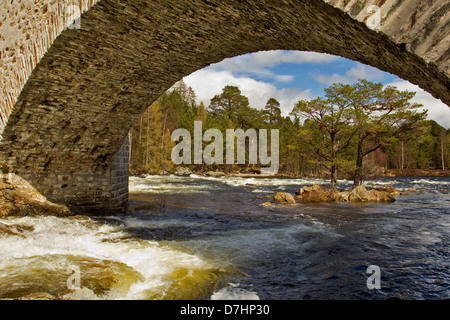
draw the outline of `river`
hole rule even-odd
[[[18,298],[44,296],[66,299],[151,299],[156,300],[191,299],[232,299],[289,300],[312,299],[450,299],[449,243],[450,239],[450,178],[389,178],[370,181],[368,185],[392,185],[401,189],[414,187],[418,191],[398,197],[396,203],[330,204],[298,204],[294,206],[271,208],[260,205],[267,200],[264,196],[280,191],[293,193],[301,187],[314,184],[328,184],[325,180],[314,179],[242,178],[234,177],[215,178],[192,175],[188,177],[168,176],[130,177],[130,211],[126,214],[110,216],[79,216],[67,218],[45,217],[4,218],[3,223],[16,226],[17,233],[0,235],[0,298]],[[378,266],[380,271],[380,289],[368,289],[368,266]],[[339,187],[350,187],[350,181],[339,181]]]

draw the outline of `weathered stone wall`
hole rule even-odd
[[[329,0],[250,0],[245,2],[236,0],[176,0],[122,0],[80,1],[84,10],[79,29],[64,29],[69,22],[50,28],[64,12],[63,6],[71,1],[7,1],[2,7],[2,18],[0,27],[2,63],[1,71],[2,95],[0,110],[6,123],[0,144],[0,161],[7,161],[20,175],[28,177],[33,185],[51,200],[64,199],[64,203],[113,205],[106,200],[125,193],[125,188],[116,184],[125,182],[111,172],[124,171],[112,164],[131,127],[149,105],[183,76],[226,58],[257,51],[282,49],[324,52],[356,60],[395,74],[420,86],[450,105],[449,37],[450,17],[448,13],[449,1],[389,0]],[[367,5],[377,5],[381,11],[380,30],[372,30],[365,25],[372,14],[366,11]],[[113,191],[108,185],[117,185]]]
[[[53,202],[67,204],[70,208],[76,212],[95,212],[99,210],[123,210],[126,206],[128,199],[129,167],[129,136],[127,136],[121,147],[115,155],[112,162],[111,167],[105,170],[95,172],[85,167],[86,171],[70,172],[42,172],[35,170],[29,170],[21,171],[21,178],[30,181],[39,186],[39,191],[47,198],[52,200]]]
[[[399,0],[325,0],[330,4],[343,10],[359,21],[367,23],[369,18],[375,14],[373,6],[378,7],[381,19],[379,31],[385,34],[397,44],[404,44],[405,50],[412,52],[421,57],[428,63],[432,64],[436,64],[439,70],[449,76],[450,70],[450,1]]]
[[[111,168],[111,181],[110,186],[112,194],[110,200],[108,207],[116,209],[121,208],[128,202],[129,188],[129,170],[130,148],[130,142],[129,135],[127,135],[126,139],[115,156]]]
[[[23,86],[42,57],[56,38],[64,29],[73,24],[73,18],[92,7],[97,0],[3,0],[0,6],[0,82],[1,86],[0,95],[0,135],[4,127]]]

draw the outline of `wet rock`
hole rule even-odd
[[[39,292],[37,293],[33,293],[23,297],[22,297],[17,300],[62,300],[59,298],[49,293],[43,292]]]
[[[341,191],[340,192],[340,197],[339,201],[346,202],[350,201],[349,200],[349,197],[351,190],[343,190]]]
[[[348,201],[353,202],[365,202],[369,201],[370,196],[370,192],[368,191],[364,185],[360,185],[353,189],[348,196]]]
[[[163,175],[164,176],[169,175],[169,172],[165,170],[160,170],[158,173],[158,175]]]
[[[210,171],[205,173],[207,174],[205,175],[212,177],[224,177],[225,175],[225,173],[220,171]]]
[[[273,196],[275,203],[280,203],[295,204],[295,200],[293,196],[289,193],[279,192]]]
[[[393,195],[399,195],[400,193],[400,191],[396,188],[390,185],[389,186],[381,187],[374,187],[373,190],[384,192],[385,192],[389,193]]]
[[[314,185],[310,187],[304,187],[297,191],[296,194],[295,199],[307,203],[319,203],[342,202],[367,202],[371,201],[384,202],[391,202],[395,201],[394,195],[401,194],[398,190],[392,187],[386,187],[375,189],[367,190],[365,186],[362,185],[352,189],[339,191],[335,189],[329,189],[322,186]]]
[[[66,206],[53,203],[49,201],[41,194],[29,184],[18,176],[14,175],[11,183],[0,183],[0,219],[9,216],[55,216],[64,217],[73,215],[71,211]]]
[[[177,167],[175,171],[175,175],[180,176],[189,176],[194,173],[188,168],[184,167]]]
[[[269,207],[273,207],[274,205],[272,202],[268,201],[261,204],[264,206]]]
[[[331,190],[325,187],[320,186],[314,185],[310,187],[305,187],[296,192],[296,199],[301,200],[306,203],[315,203],[334,202],[338,201],[341,197],[337,190]]]
[[[385,191],[380,191],[373,189],[369,191],[369,195],[370,194],[368,201],[387,202],[395,202],[396,200],[393,194],[389,193]]]
[[[399,195],[406,195],[417,191],[416,188],[410,188],[405,190],[399,191]]]
[[[20,236],[25,238],[24,233],[26,231],[30,231],[35,229],[31,226],[23,225],[24,226],[13,224],[13,225],[2,223],[0,221],[0,237],[3,236],[7,235]]]
[[[392,202],[396,201],[395,196],[401,193],[395,188],[391,186],[380,188],[375,188],[368,191],[365,186],[361,185],[349,191],[348,196],[343,196],[344,201],[357,202],[367,202],[371,201],[380,202]]]

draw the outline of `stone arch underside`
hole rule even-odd
[[[340,9],[345,7],[342,1],[303,0],[268,1],[252,0],[245,1],[133,0],[101,0],[81,16],[81,29],[67,29],[58,36],[29,77],[16,102],[3,132],[0,147],[0,160],[8,162],[20,176],[28,180],[50,200],[76,207],[82,205],[114,208],[123,204],[118,185],[122,178],[128,182],[128,176],[124,138],[146,108],[177,81],[192,72],[229,57],[265,50],[296,50],[329,53],[361,62],[389,72],[418,85],[450,105],[449,56],[448,48],[431,62],[407,49],[416,41],[415,47],[421,48],[416,37],[405,43],[405,34],[396,43],[388,33],[401,26],[390,26],[389,32],[375,32]],[[448,13],[438,21],[446,23],[443,40],[448,42]]]

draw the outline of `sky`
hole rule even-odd
[[[324,95],[324,89],[337,82],[352,84],[363,78],[375,82],[395,86],[399,89],[417,92],[413,102],[422,104],[428,110],[428,117],[446,128],[450,128],[450,108],[442,102],[415,85],[396,76],[367,65],[340,57],[313,52],[285,51],[263,51],[226,59],[219,63],[213,64],[206,68],[199,70],[184,78],[185,83],[193,88],[197,97],[197,103],[203,102],[208,107],[211,99],[216,95],[220,94],[226,85],[238,86],[243,94],[248,97],[251,106],[258,109],[262,109],[270,98],[276,98],[280,103],[283,115],[287,116],[297,102],[303,99],[309,100]]]

